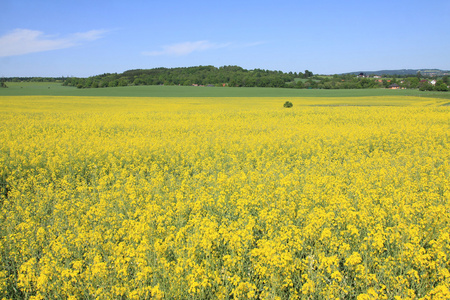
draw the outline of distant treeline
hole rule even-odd
[[[185,86],[198,85],[205,85],[241,87],[286,87],[286,83],[294,82],[295,78],[301,78],[306,79],[312,77],[313,73],[307,70],[303,73],[275,71],[258,69],[251,70],[247,70],[237,66],[225,66],[217,68],[213,66],[195,66],[197,67],[171,68],[139,69],[126,71],[122,73],[106,74],[99,75],[86,78],[68,78],[63,84],[83,88],[112,87],[134,85],[181,85]]]
[[[61,83],[65,81],[68,77],[2,77],[1,79],[0,77],[0,82],[61,82]]]
[[[85,78],[67,77],[63,84],[80,88],[97,88],[136,85],[178,85],[189,86],[193,85],[200,86],[257,87],[299,88],[324,89],[354,89],[377,88],[387,88],[396,83],[403,88],[421,88],[425,86],[427,91],[435,88],[420,81],[420,76],[414,76],[401,79],[394,75],[389,78],[369,78],[365,76],[356,76],[352,74],[346,74],[327,76],[314,75],[311,71],[285,73],[281,71],[274,71],[261,69],[247,70],[237,66],[224,66],[219,68],[212,66],[197,66],[195,67],[173,68],[137,69],[113,74],[109,73]],[[445,79],[448,85],[448,75]]]
[[[230,87],[267,87],[313,89],[350,89],[387,88],[397,84],[397,88],[411,88],[415,89],[445,91],[450,83],[448,75],[437,79],[433,84],[428,80],[424,80],[419,71],[416,76],[402,77],[396,75],[369,77],[362,73],[357,76],[353,74],[315,75],[310,71],[285,73],[281,71],[276,71],[260,69],[248,70],[238,66],[223,66],[218,68],[213,66],[194,66],[196,67],[172,68],[162,68],[129,70],[122,73],[109,73],[85,78],[75,77],[63,77],[55,78],[41,77],[3,78],[2,81],[49,81],[60,82],[64,85],[80,88],[96,88],[126,86],[153,85],[211,86]]]
[[[105,74],[84,78],[66,78],[64,85],[82,88],[94,88],[136,85],[178,85],[189,86],[193,85],[200,86],[258,87],[300,88],[323,89],[350,89],[387,88],[396,83],[403,88],[421,88],[425,86],[427,90],[434,89],[434,85],[427,85],[420,81],[420,73],[415,76],[404,78],[393,76],[386,78],[380,78],[368,77],[363,74],[356,76],[352,74],[346,74],[327,76],[315,75],[310,71],[285,73],[281,71],[275,71],[259,69],[247,70],[237,66],[224,66],[219,68],[212,66],[195,66],[197,67],[144,69],[131,70],[118,74]],[[443,79],[448,83],[448,76]]]

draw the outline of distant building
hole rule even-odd
[[[392,89],[400,89],[400,86],[398,84],[394,83],[388,86],[390,87],[387,88]]]

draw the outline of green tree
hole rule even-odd
[[[300,80],[296,82],[295,87],[301,89],[305,87],[303,82]]]
[[[448,75],[444,75],[442,79],[445,84],[449,85],[450,83],[450,79]]]
[[[447,84],[442,80],[438,80],[435,85],[434,89],[437,91],[448,91]]]
[[[116,79],[117,80],[113,80],[108,83],[108,87],[117,87],[118,85],[118,80]]]
[[[308,78],[313,76],[313,73],[308,70],[305,70],[304,74],[304,78]]]
[[[411,88],[417,88],[419,85],[419,79],[416,77],[409,77],[405,80],[406,86],[406,87]]]
[[[434,86],[432,84],[428,83],[425,83],[423,84],[419,87],[420,92],[421,91],[432,91],[434,90]]]

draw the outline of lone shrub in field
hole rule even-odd
[[[290,108],[294,106],[293,105],[290,101],[286,101],[283,106],[286,108]]]

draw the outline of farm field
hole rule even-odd
[[[276,97],[239,96],[195,97],[117,97],[101,97],[89,94],[103,89],[72,90],[85,95],[44,95],[50,91],[66,88],[42,88],[44,94],[15,96],[0,93],[0,298],[13,299],[356,299],[449,299],[450,295],[450,111],[449,99],[391,93],[373,95],[334,91],[335,98],[316,91],[315,97],[280,95]],[[287,99],[295,105],[290,110],[282,107]],[[309,90],[286,90],[303,94]],[[11,86],[6,93],[15,92]]]
[[[420,97],[440,98],[450,100],[450,93],[438,92],[424,92],[416,90],[365,89],[330,90],[322,89],[299,89],[277,88],[245,88],[211,87],[173,86],[135,86],[104,88],[100,88],[78,89],[74,87],[61,86],[61,83],[47,82],[7,82],[8,88],[4,88],[0,89],[0,97],[7,96],[25,96],[46,95],[48,96],[107,97],[209,97],[317,97],[381,97],[407,97],[411,96]]]

